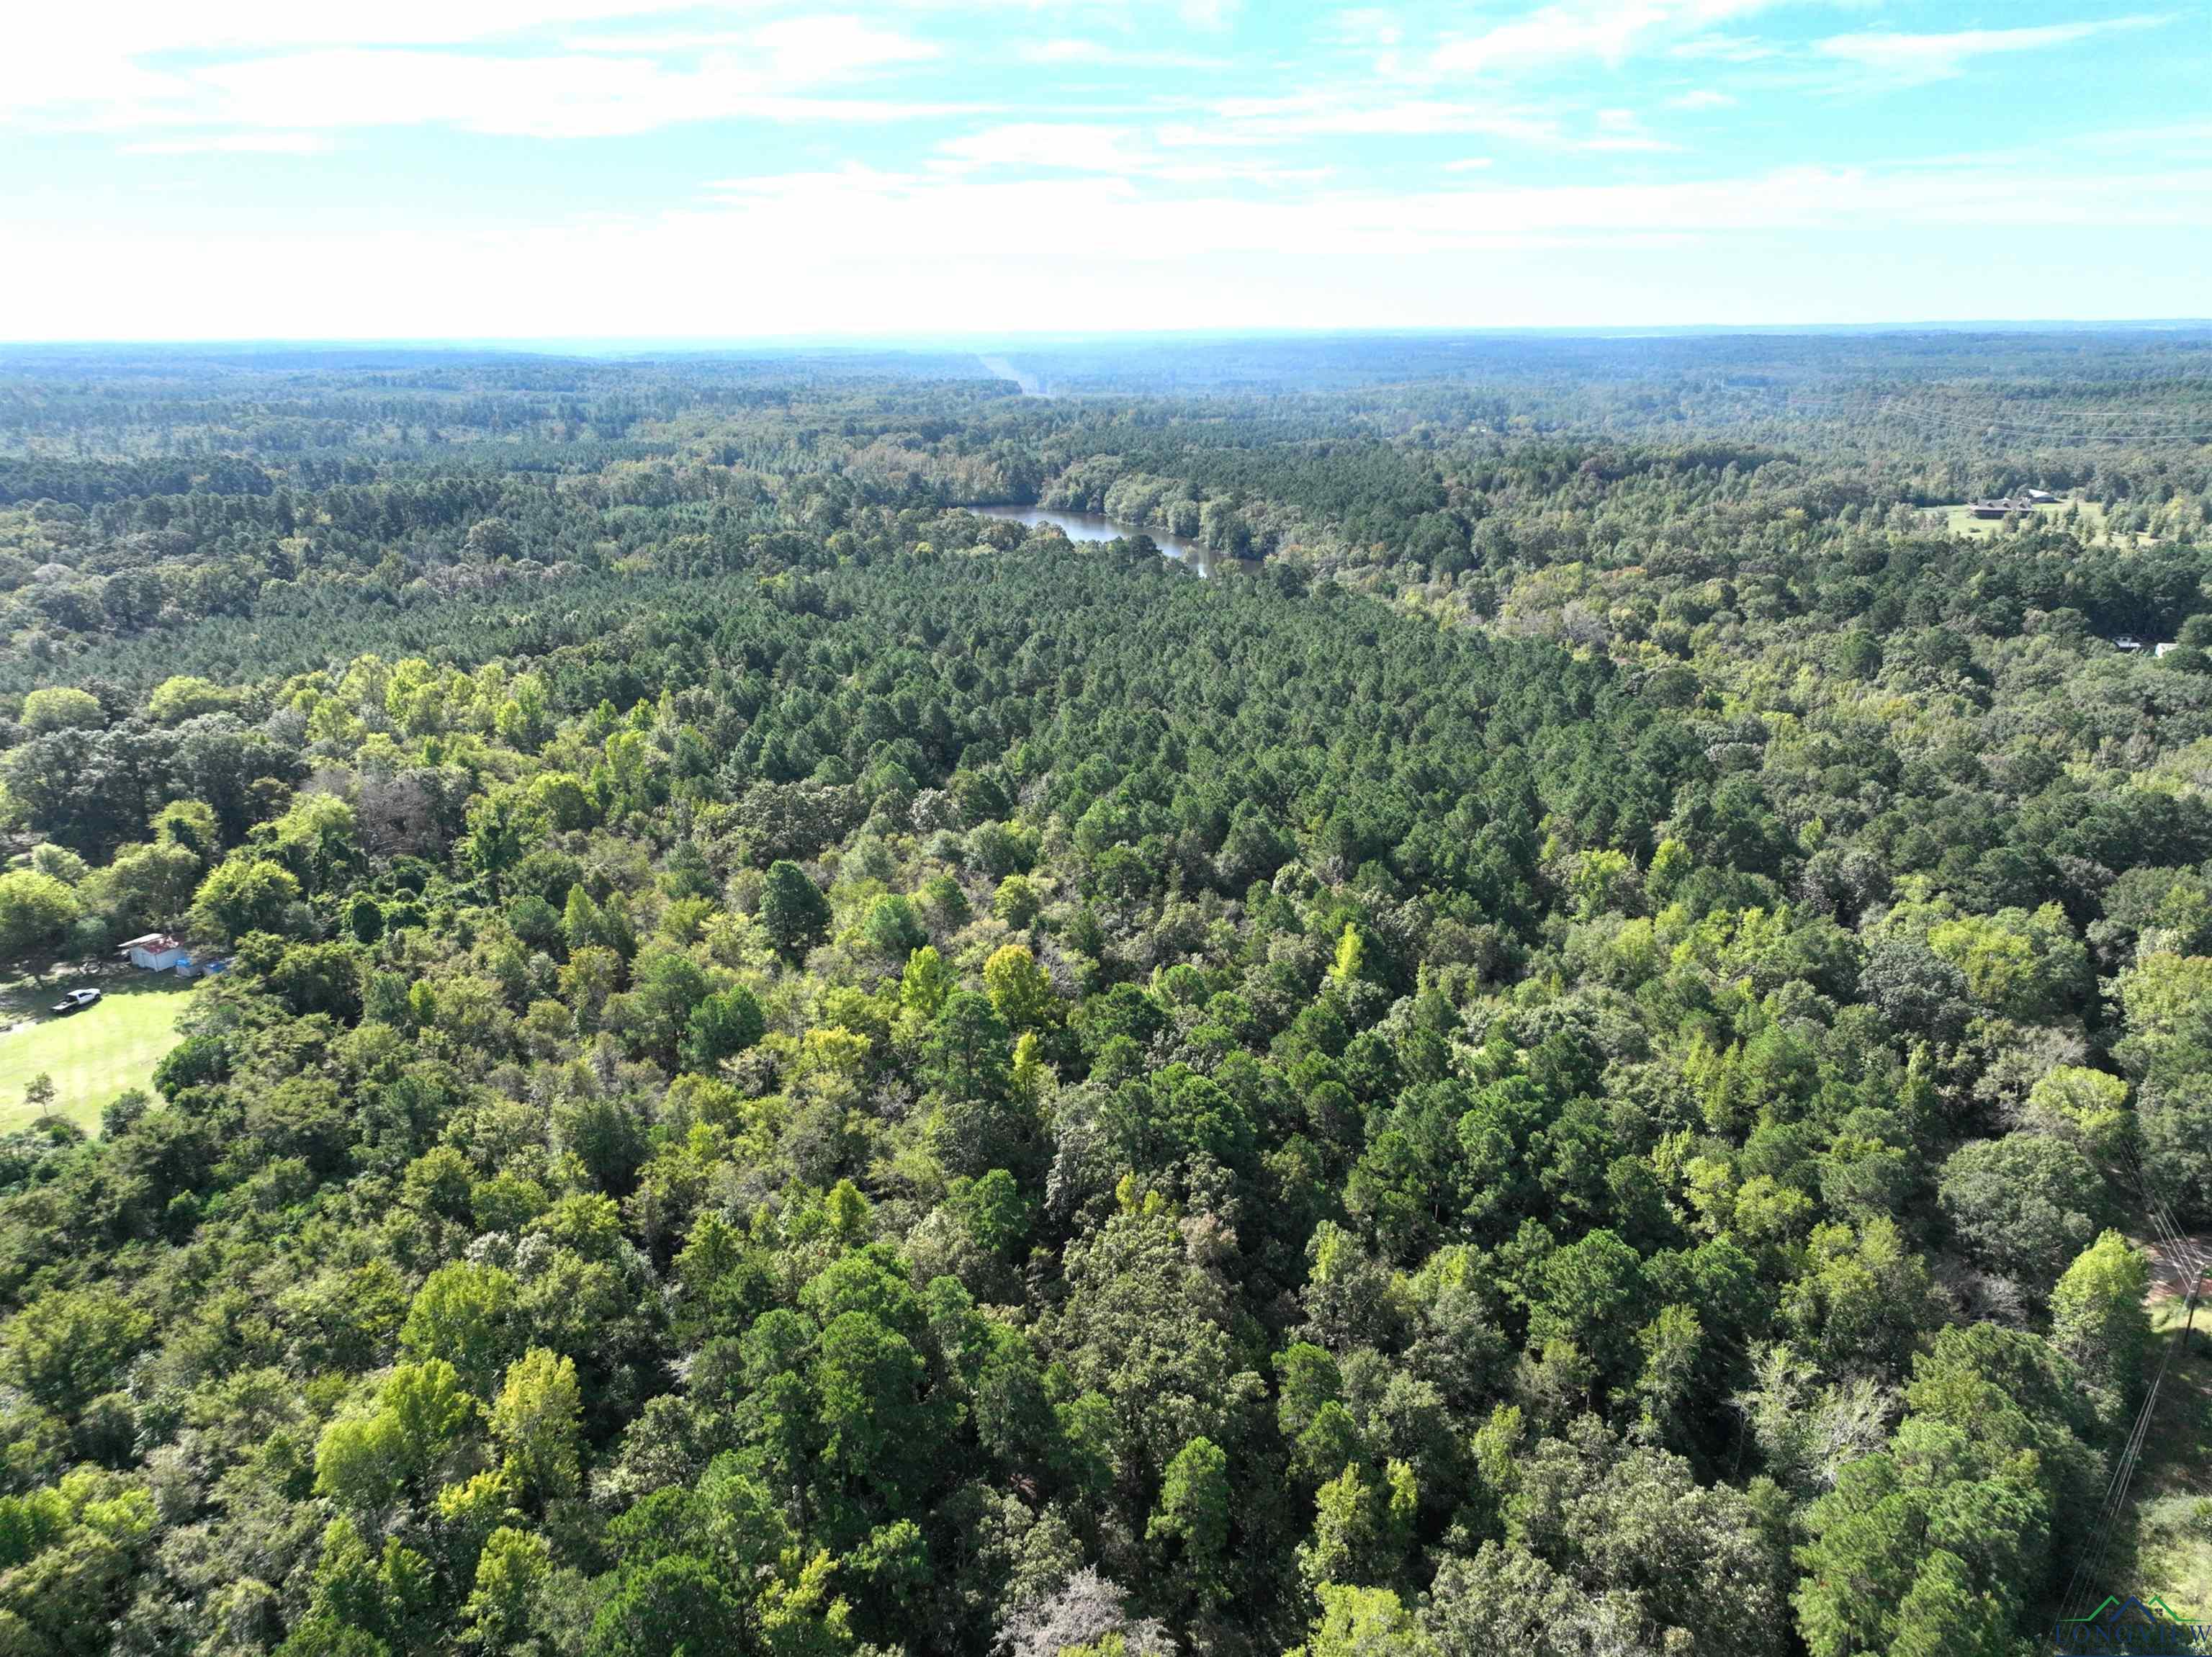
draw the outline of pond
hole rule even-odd
[[[1213,573],[1218,556],[1200,544],[1169,533],[1115,521],[1103,515],[1030,507],[1003,506],[972,506],[963,509],[980,515],[1030,526],[1050,524],[1058,527],[1073,541],[1101,542],[1140,535],[1149,536],[1164,555],[1186,562],[1202,576]]]

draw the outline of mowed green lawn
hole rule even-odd
[[[119,1092],[149,1086],[155,1065],[176,1044],[175,1025],[191,992],[189,985],[170,975],[136,974],[103,980],[104,999],[93,1008],[69,1016],[56,1016],[45,1009],[63,993],[58,986],[40,990],[19,983],[0,1002],[0,1017],[10,1022],[28,1018],[29,1026],[0,1033],[0,1132],[13,1131],[34,1119],[36,1113],[24,1104],[24,1089],[34,1075],[45,1071],[56,1083],[55,1112],[96,1134],[102,1110]]]
[[[1960,504],[1940,509],[1947,514],[1948,533],[1970,536],[1991,537],[2003,533],[2004,520],[1986,520],[1975,517],[1968,506]],[[2031,515],[2039,518],[2049,518],[2063,509],[2048,505],[2031,509]],[[2085,518],[2084,530],[2094,534],[2099,526]],[[2089,509],[2085,505],[2085,515]]]
[[[2034,516],[2045,521],[2063,524],[2069,507],[2078,508],[2077,532],[2084,539],[2094,540],[2105,535],[2105,509],[2100,503],[2062,499],[2059,503],[2041,504],[2031,509]],[[1970,507],[1964,503],[1930,509],[1946,513],[1948,533],[1984,538],[1994,537],[2004,532],[2004,520],[1987,520],[1974,518]]]

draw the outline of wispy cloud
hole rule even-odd
[[[2129,155],[2156,155],[2170,164],[2188,161],[2212,161],[2212,118],[2147,125],[2135,125],[2084,135],[2072,140],[2073,148],[2083,153],[2106,153]]]
[[[768,74],[808,82],[853,76],[886,67],[923,61],[940,55],[940,49],[930,41],[854,16],[830,15],[780,18],[748,27],[641,34],[617,32],[572,35],[562,43],[569,52],[662,58],[740,52],[759,54]]]
[[[1286,168],[1249,155],[1188,155],[1158,147],[1131,126],[1081,123],[1025,122],[1005,124],[962,134],[939,144],[933,168],[945,174],[987,171],[1091,174],[1126,181],[1139,180],[1189,185],[1238,181],[1268,184],[1309,182],[1328,176],[1325,168]]]
[[[1020,45],[1015,53],[1024,63],[1054,66],[1176,70],[1218,70],[1229,67],[1233,60],[1218,56],[1171,50],[1116,46],[1084,38],[1060,37]]]
[[[1665,49],[1668,58],[1738,64],[1757,63],[1779,56],[1781,49],[1771,42],[1747,35],[1710,32],[1672,44]]]
[[[1816,50],[1822,58],[1853,66],[1878,84],[1893,87],[1908,87],[1955,77],[1981,58],[2054,51],[2106,33],[2155,27],[2168,20],[2156,15],[2132,15],[2118,18],[2039,26],[1919,34],[1873,31],[1831,37],[1819,42]]]
[[[290,133],[410,125],[440,125],[488,134],[555,137],[619,137],[690,122],[739,119],[867,124],[969,111],[974,106],[936,101],[855,95],[860,83],[939,55],[930,41],[851,15],[770,19],[741,33],[691,36],[676,56],[661,42],[621,51],[456,52],[419,46],[324,46],[147,69],[137,67],[91,94],[64,87],[40,104],[35,91],[15,90],[19,111],[53,126],[82,130],[220,129],[242,135],[271,129]],[[173,131],[152,142],[182,142],[185,134]]]
[[[1407,71],[1404,52],[1407,28],[1396,12],[1373,7],[1353,7],[1334,15],[1322,37],[1328,45],[1367,57],[1375,74],[1395,80],[1403,77]]]
[[[1226,26],[1241,9],[1241,0],[1180,0],[1179,10],[1185,21],[1195,27],[1218,29]]]
[[[204,134],[132,143],[121,146],[123,153],[134,155],[171,155],[201,154],[260,154],[302,155],[328,153],[333,144],[326,133],[270,131]]]
[[[1490,75],[1562,64],[1595,61],[1617,65],[1637,52],[1765,9],[1777,0],[1562,0],[1477,32],[1447,40],[1434,51],[1427,67],[1439,76]]]
[[[1480,134],[1540,143],[1558,142],[1559,131],[1556,119],[1546,112],[1500,101],[1395,96],[1384,89],[1315,90],[1281,96],[1224,99],[1214,101],[1206,119],[1164,125],[1158,134],[1163,143],[1188,146],[1261,144],[1322,137],[1461,135]]]
[[[1075,123],[1014,123],[963,134],[939,145],[938,154],[953,162],[979,168],[1014,167],[1057,171],[1125,174],[1144,169],[1145,157],[1138,151],[1136,135],[1126,127]]]
[[[1648,131],[1635,111],[1615,107],[1596,110],[1581,131],[1553,109],[1492,99],[1392,96],[1380,90],[1354,88],[1267,99],[1231,99],[1215,101],[1206,119],[1164,123],[1157,134],[1163,145],[1192,148],[1259,147],[1329,137],[1437,137],[1472,135],[1498,138],[1540,150],[1626,154],[1672,152],[1681,146]]]
[[[673,68],[652,59],[603,56],[497,58],[407,52],[334,52],[261,59],[197,71],[176,118],[215,124],[298,129],[441,124],[489,134],[549,137],[607,137],[644,132],[684,123],[738,119],[777,121],[878,122],[960,111],[963,106],[819,94],[827,80],[775,74],[752,54],[712,54],[690,68]]]
[[[640,270],[653,272],[653,326],[668,332],[854,333],[1093,328],[1326,326],[1385,317],[1409,326],[1545,322],[1866,320],[1866,284],[1838,275],[1837,246],[1902,228],[1924,244],[1947,235],[1963,258],[2032,191],[2057,225],[2199,228],[2212,213],[2212,168],[2144,170],[2119,176],[2031,164],[1942,169],[1788,168],[1636,185],[1519,186],[1475,180],[1412,191],[1326,191],[1299,199],[1202,193],[1167,198],[1097,174],[1047,179],[848,168],[732,180],[688,210],[514,226],[406,226],[395,233],[185,235],[121,225],[48,245],[0,274],[0,302],[53,338],[112,333],[118,316],[154,337],[574,334],[581,320],[635,317]],[[1082,225],[1083,236],[945,235],[945,226]],[[1735,276],[1779,246],[1798,248],[1789,283]],[[1650,285],[1660,259],[1699,278],[1663,289]],[[149,285],[147,268],[175,274]]]
[[[1598,111],[1593,132],[1579,142],[1578,148],[1595,152],[1650,153],[1680,149],[1680,145],[1655,137],[1645,130],[1639,118],[1633,111],[1623,108],[1607,108]]]
[[[1875,168],[1808,167],[1633,184],[1525,186],[1482,181],[1412,191],[1329,190],[1293,200],[1147,193],[1106,174],[1055,180],[848,168],[834,173],[730,179],[714,186],[716,200],[744,209],[755,229],[777,228],[779,246],[812,247],[811,235],[858,257],[862,238],[876,241],[875,258],[943,222],[1082,222],[1090,247],[1145,242],[1197,253],[1306,246],[1374,253],[1474,247],[1535,241],[1607,241],[1621,236],[1689,236],[1907,226],[2014,224],[2021,192],[2035,190],[2049,223],[2188,224],[2212,210],[2212,168],[2149,170],[2121,180],[2109,199],[2093,190],[2067,188],[2069,175],[2026,159],[1998,165]]]
[[[187,332],[328,330],[354,306],[416,332],[568,331],[579,319],[635,315],[637,271],[651,269],[671,326],[713,326],[737,296],[759,329],[1261,325],[1410,320],[1417,281],[1441,318],[1530,320],[1576,289],[1586,318],[1645,311],[1655,261],[1681,256],[1677,295],[1822,291],[1862,304],[1880,287],[1835,250],[1881,239],[1898,252],[1888,290],[1989,295],[1985,230],[2033,192],[2041,222],[2136,225],[2147,255],[2124,299],[2186,289],[2212,222],[2212,134],[2196,97],[2207,44],[2148,14],[2173,0],[2118,0],[2064,10],[1950,6],[1942,26],[1857,0],[1485,0],[1444,7],[1376,0],[1234,6],[1218,0],[57,0],[9,18],[0,142],[95,133],[103,142],[51,143],[58,188],[27,166],[0,185],[13,235],[37,256],[0,264],[0,313],[91,332],[131,326]],[[1875,125],[1789,119],[1806,95],[1941,83],[1979,64],[2033,92],[1998,101],[1905,91]],[[2063,280],[2090,300],[2113,285],[2107,259],[2068,253],[2058,236],[1990,278],[2034,296]],[[447,175],[415,200],[350,133],[427,128]],[[115,154],[193,157],[194,195],[115,210],[133,172]],[[2096,131],[2116,84],[2144,89],[2130,134]],[[316,192],[275,192],[291,157],[327,151]],[[1486,313],[1468,296],[1519,259],[1525,285]],[[579,155],[568,143],[648,133],[659,141]],[[286,285],[303,261],[343,277]],[[535,157],[513,137],[564,141]]]
[[[206,0],[201,4],[175,4],[161,0],[92,0],[87,3],[28,8],[9,21],[10,50],[40,58],[93,52],[133,56],[175,52],[267,52],[307,47],[462,45],[532,31],[671,13],[683,9],[684,0],[381,0],[374,6],[342,3],[299,4],[293,0]]]
[[[939,57],[941,48],[929,41],[850,15],[809,15],[776,20],[753,30],[749,46],[766,57],[763,67],[768,76],[811,85],[847,79],[896,64],[909,64]]]

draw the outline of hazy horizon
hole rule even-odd
[[[993,350],[1261,341],[1522,339],[1578,340],[1751,337],[1859,337],[1924,333],[2184,332],[2212,329],[2212,316],[2087,318],[1911,318],[1863,322],[1634,324],[1597,322],[1522,327],[1475,325],[1463,326],[1042,330],[1023,332],[870,332],[702,336],[643,334],[566,337],[440,335],[129,337],[0,339],[0,353],[40,354],[73,350],[299,351],[374,350],[528,355],[614,356],[654,351],[705,356],[745,351],[986,352]]]

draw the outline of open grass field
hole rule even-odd
[[[1969,507],[1963,503],[1939,509],[1946,513],[1950,533],[1987,538],[2004,532],[2004,521],[1975,519]],[[2063,503],[2057,505],[2045,505],[2033,509],[2036,516],[2047,520],[2060,516],[2069,504],[2079,504],[2082,515],[2081,522],[2085,533],[2094,537],[2101,532],[2102,509],[2094,503]]]
[[[24,1087],[40,1071],[50,1075],[56,1085],[55,1112],[96,1133],[103,1107],[126,1088],[148,1087],[154,1067],[177,1041],[174,1026],[191,991],[172,975],[140,974],[102,978],[103,1002],[86,1011],[60,1018],[45,1010],[62,992],[57,984],[21,980],[0,993],[0,1023],[30,1020],[29,1026],[0,1033],[0,1133],[25,1126],[36,1115],[23,1104]]]
[[[2105,508],[2098,502],[2063,499],[2057,503],[2040,505],[2032,510],[2044,521],[2063,522],[2069,510],[2078,512],[2076,532],[2085,541],[2107,539]],[[1928,509],[1944,513],[1949,533],[1987,539],[2004,533],[2004,521],[1975,519],[1967,505],[1960,503]],[[2125,538],[2134,545],[2148,545],[2152,537],[2140,533]]]

